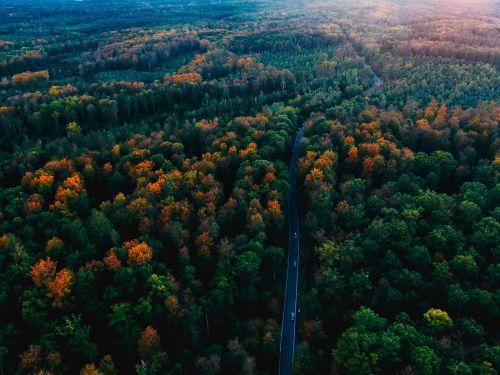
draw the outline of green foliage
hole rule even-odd
[[[427,375],[437,374],[441,373],[441,362],[439,358],[434,351],[430,348],[426,346],[419,346],[414,349],[411,353],[411,358],[415,363],[415,367],[416,371],[420,374]]]
[[[71,350],[83,356],[86,360],[91,362],[96,360],[98,355],[98,350],[96,344],[90,340],[90,325],[83,325],[81,321],[81,316],[71,316],[70,318],[66,318],[62,324],[56,330],[57,334],[66,338]]]
[[[0,374],[21,373],[266,374],[276,373],[287,260],[289,179],[291,147],[297,130],[305,124],[295,197],[300,207],[301,239],[300,279],[294,373],[494,374],[500,366],[498,339],[500,265],[500,172],[498,132],[498,70],[497,15],[488,4],[455,4],[452,18],[440,2],[351,2],[191,1],[188,8],[177,1],[57,2],[51,0],[0,5],[0,88]]]

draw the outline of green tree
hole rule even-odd
[[[82,355],[86,360],[92,362],[96,360],[98,356],[98,350],[97,346],[90,338],[90,332],[91,326],[82,324],[82,319],[80,315],[72,315],[71,317],[65,318],[63,323],[56,329],[57,334],[66,337],[68,341],[71,350]]]
[[[91,214],[88,220],[89,233],[92,239],[93,239],[99,244],[105,245],[111,242],[113,227],[111,223],[107,218],[102,212],[92,208]],[[113,245],[117,245],[116,243]]]
[[[261,260],[257,254],[253,251],[245,251],[237,257],[235,270],[238,277],[241,281],[241,285],[244,297],[248,300],[254,296],[256,289],[257,282],[259,279],[259,271]]]
[[[121,337],[121,339],[124,343],[126,348],[129,355],[132,353],[132,345],[135,339],[139,333],[139,329],[136,325],[134,321],[133,310],[132,306],[128,303],[122,302],[123,303],[118,303],[111,306],[111,311],[108,316],[110,326],[114,327]]]
[[[417,372],[422,375],[426,375],[441,374],[441,361],[437,355],[432,349],[427,346],[419,346],[414,348],[411,352],[411,356],[412,364]]]

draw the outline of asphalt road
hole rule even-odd
[[[295,329],[297,306],[297,295],[299,268],[299,218],[296,193],[297,160],[300,153],[300,142],[304,133],[304,127],[302,127],[296,135],[290,167],[289,177],[292,190],[288,202],[289,234],[289,246],[286,283],[283,313],[281,328],[280,344],[279,375],[291,375],[292,369],[296,340],[295,333]],[[291,320],[292,313],[296,316]]]

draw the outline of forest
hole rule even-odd
[[[300,263],[293,374],[500,375],[500,9],[496,0],[379,0],[274,0],[121,0],[7,0],[0,3],[0,375],[231,374],[256,375],[277,374],[289,244],[288,200],[296,197],[300,214]],[[297,194],[291,194],[289,170],[295,136],[303,125],[305,130],[297,165]]]

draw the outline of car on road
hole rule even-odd
[[[291,312],[291,321],[294,321],[295,319],[295,312]]]
[[[294,232],[293,234],[293,238],[296,239],[298,238],[297,233],[298,232]]]
[[[293,261],[293,264],[294,268],[297,268],[297,261]]]

